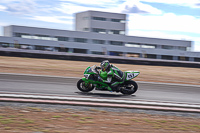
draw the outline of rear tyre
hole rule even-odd
[[[126,95],[130,95],[135,93],[137,91],[138,87],[137,83],[135,81],[132,80],[124,82],[124,86],[121,90],[121,93]]]
[[[93,85],[89,83],[87,85],[81,78],[77,83],[77,87],[80,91],[85,92],[89,92],[93,90],[94,88],[94,86]]]

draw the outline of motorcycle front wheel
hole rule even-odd
[[[137,83],[135,81],[132,80],[124,82],[124,87],[122,87],[121,92],[122,94],[129,95],[133,94],[137,91],[138,87]]]
[[[85,92],[89,92],[93,90],[94,88],[94,86],[92,84],[88,83],[86,84],[81,78],[77,83],[77,87],[80,91]]]

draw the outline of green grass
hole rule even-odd
[[[62,118],[62,116],[51,116],[54,118]]]
[[[131,121],[138,122],[140,122],[140,120],[136,119],[131,119]]]
[[[43,119],[43,121],[50,121],[50,119]]]
[[[33,120],[25,119],[21,119],[24,121],[20,123],[25,124],[35,123],[34,122]]]
[[[100,110],[94,109],[89,109],[89,111],[96,112],[100,112]]]
[[[180,130],[185,130],[183,131],[190,130],[182,127],[179,127]]]
[[[138,122],[144,122],[157,124],[162,123],[167,123],[169,121],[163,120],[154,120],[144,119],[138,120],[140,119],[131,119],[131,121]]]
[[[191,127],[195,127],[200,129],[200,125],[190,125]]]
[[[130,124],[128,123],[114,123],[114,125],[119,125],[130,126]]]
[[[91,117],[84,117],[79,119],[82,119],[80,120],[92,119],[94,118]]]
[[[0,123],[5,124],[9,124],[15,122],[11,119],[2,119],[4,120],[0,120]]]
[[[94,122],[92,121],[78,121],[78,123],[83,124],[94,124]]]
[[[75,117],[79,117],[81,115],[73,114],[70,116]]]
[[[155,129],[159,129],[164,128],[160,125],[154,125],[153,128]]]
[[[7,117],[11,118],[17,118],[19,116],[11,115]]]
[[[153,122],[148,119],[144,119],[142,120],[148,123],[152,123]]]
[[[13,128],[9,127],[4,127],[5,130],[11,130]]]
[[[156,122],[163,123],[167,123],[167,121],[165,120],[159,120]]]
[[[28,109],[30,109],[34,111],[40,112],[43,111],[39,108],[33,107],[28,107]]]

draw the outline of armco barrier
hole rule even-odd
[[[83,61],[96,62],[100,62],[106,59],[107,59],[112,63],[130,64],[145,65],[165,66],[184,67],[200,68],[200,62],[183,61],[167,60],[155,59],[137,58],[127,57],[117,56],[99,55],[86,54],[74,53],[59,52],[47,51],[33,50],[29,50],[10,48],[0,48],[0,56],[6,56],[23,57],[36,58],[53,59],[70,60]]]

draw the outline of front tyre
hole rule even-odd
[[[94,88],[94,86],[92,84],[88,83],[86,84],[81,78],[77,83],[77,87],[80,91],[84,92],[88,92],[93,90]]]
[[[121,90],[121,93],[126,95],[130,95],[135,93],[137,91],[138,87],[137,83],[135,81],[132,80],[124,82],[124,86]]]

